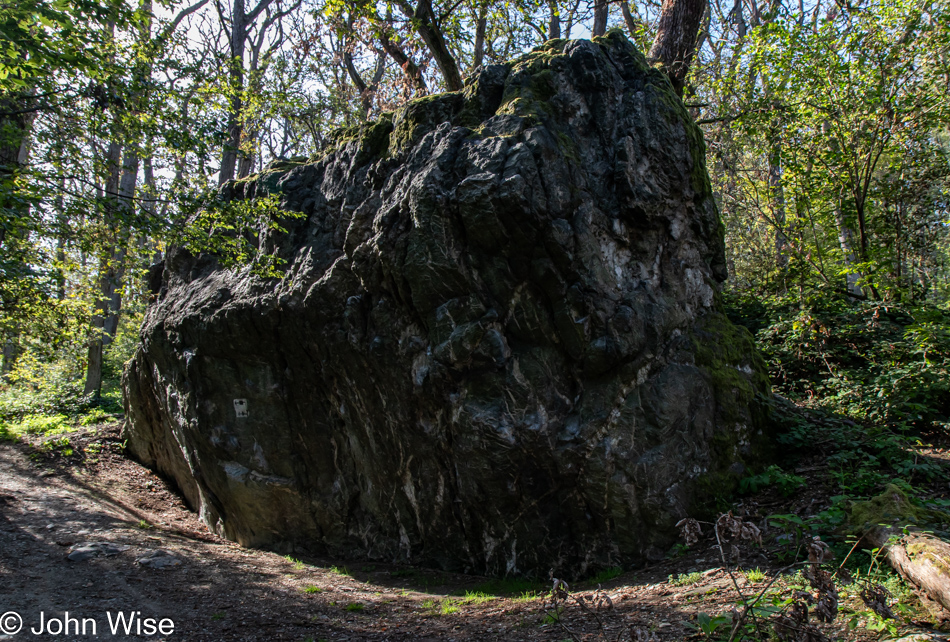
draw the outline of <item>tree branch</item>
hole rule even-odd
[[[177,28],[180,23],[187,17],[207,4],[208,0],[199,0],[198,2],[180,11],[171,23],[169,23],[163,31],[161,37],[163,39],[171,35]]]

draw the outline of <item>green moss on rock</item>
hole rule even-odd
[[[893,484],[889,484],[881,494],[866,501],[857,502],[852,505],[848,522],[848,526],[854,533],[860,533],[880,525],[892,526],[921,525],[933,523],[945,523],[950,520],[950,515],[918,506],[913,503],[905,491]]]
[[[398,154],[406,149],[427,132],[445,122],[452,122],[455,116],[460,113],[465,105],[465,98],[462,92],[446,92],[415,99],[396,112],[394,119],[392,132],[389,145],[393,155]]]
[[[764,466],[774,460],[774,447],[771,440],[761,438],[761,431],[772,429],[771,414],[770,385],[765,364],[755,347],[753,337],[746,328],[732,324],[723,312],[715,311],[705,316],[694,330],[690,338],[696,365],[702,368],[709,376],[716,401],[716,417],[714,431],[710,439],[716,467],[702,476],[697,483],[697,505],[703,505],[703,497],[718,501],[732,494],[740,481],[748,472]]]
[[[767,394],[770,390],[766,365],[755,347],[753,336],[746,328],[733,324],[724,313],[717,311],[706,315],[702,324],[695,328],[691,337],[696,365],[703,367],[711,376],[713,385],[717,392],[736,399],[734,407],[754,406],[756,395]],[[724,405],[722,409],[726,421],[742,419],[732,412],[733,405]]]
[[[503,114],[525,118],[529,125],[548,121],[556,115],[551,101],[558,92],[557,74],[567,62],[565,51],[571,41],[556,38],[536,47],[529,53],[508,64],[500,101],[485,100],[485,74],[470,79],[463,91],[438,93],[414,99],[395,112],[385,113],[376,121],[337,129],[328,136],[329,144],[314,162],[348,146],[356,144],[358,166],[378,159],[396,157],[410,148],[421,136],[446,122],[476,130],[491,116]],[[620,57],[633,73],[647,74],[654,93],[675,112],[675,117],[687,122],[693,150],[698,155],[694,161],[696,176],[694,180],[696,191],[708,185],[703,158],[702,137],[662,74],[650,69],[645,58],[619,29],[612,29],[606,36],[594,38],[593,42],[607,51],[621,50],[625,55]],[[269,168],[274,170],[289,169],[288,165]],[[696,140],[700,143],[697,153]]]

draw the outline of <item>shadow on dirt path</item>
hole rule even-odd
[[[715,550],[709,547],[651,567],[605,579],[600,592],[594,584],[572,586],[574,596],[599,598],[610,606],[592,610],[569,607],[556,622],[543,596],[549,584],[496,580],[393,565],[302,558],[243,548],[212,535],[160,477],[122,456],[118,423],[69,432],[72,455],[50,451],[37,439],[0,443],[0,614],[19,613],[24,627],[17,635],[0,635],[0,639],[249,641],[438,640],[637,640],[641,642],[698,639],[689,624],[700,613],[730,612],[739,598],[730,578],[718,566]],[[174,624],[174,632],[138,635],[135,627],[150,617],[155,627],[164,619]],[[686,573],[698,577],[686,587],[669,582],[666,577]],[[124,627],[112,634],[119,613],[135,623],[126,635]],[[55,635],[66,614],[76,620],[67,633]],[[873,638],[851,633],[839,639],[861,640]],[[87,618],[86,636],[74,631]],[[33,636],[42,619],[47,633]],[[3,615],[0,625],[16,623]],[[742,577],[746,590],[757,590]]]

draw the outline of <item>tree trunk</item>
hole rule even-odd
[[[106,184],[106,213],[104,222],[112,239],[107,248],[103,248],[99,271],[97,308],[91,322],[93,335],[90,340],[87,356],[87,370],[84,394],[98,398],[101,390],[103,357],[104,351],[116,336],[122,305],[122,285],[126,269],[129,220],[134,212],[134,195],[139,165],[138,146],[130,143],[123,156],[121,145],[115,141],[110,144],[108,156],[109,172]],[[121,168],[118,161],[122,157]]]
[[[87,355],[87,368],[84,395],[92,395],[98,398],[101,388],[103,355],[106,320],[109,315],[109,307],[112,301],[109,285],[111,281],[109,270],[115,242],[114,238],[109,250],[103,249],[100,257],[99,274],[97,287],[98,295],[95,312],[90,322],[92,335],[90,339]],[[115,216],[118,206],[119,185],[122,173],[120,163],[122,156],[122,147],[118,141],[114,140],[109,145],[106,161],[108,171],[104,191],[105,226],[114,234]]]
[[[620,4],[623,18],[630,35],[630,38],[636,40],[640,26],[637,20],[630,11],[629,5],[626,0],[621,0]]]
[[[707,0],[664,0],[658,25],[658,31],[650,51],[649,57],[653,62],[658,63],[671,82],[678,95],[682,96],[686,79],[695,51],[699,28],[706,8]]]
[[[157,187],[154,174],[152,157],[151,152],[143,160],[143,184],[145,200],[143,204],[143,208],[150,219],[156,219],[160,217],[165,218],[158,210],[157,203]],[[146,245],[150,252],[150,258],[147,262],[148,265],[156,264],[162,260],[163,254],[155,240],[146,238]],[[176,172],[176,179],[180,180],[181,177],[179,173],[182,169],[178,168]],[[151,150],[151,143],[149,147]]]
[[[897,284],[898,296],[909,296],[910,301],[913,301],[914,294],[912,284],[906,280],[907,274],[906,257],[904,241],[903,237],[904,233],[904,201],[902,196],[897,204],[895,211],[894,232],[895,264],[895,280]]]
[[[849,270],[846,277],[846,286],[849,293],[862,298],[864,294],[858,283],[861,275],[849,269],[857,264],[857,257],[854,250],[854,234],[844,215],[843,208],[840,201],[835,211],[835,218],[838,231],[839,242],[845,263]]]
[[[139,158],[137,145],[130,145],[124,157],[122,175],[119,188],[119,202],[124,220],[120,220],[115,244],[111,250],[111,263],[109,291],[102,293],[108,296],[109,304],[108,315],[104,323],[105,345],[110,345],[116,335],[122,309],[122,289],[126,267],[126,259],[129,236],[129,225],[127,221],[134,215],[135,207],[134,196],[138,178]]]
[[[243,130],[242,121],[244,83],[244,58],[247,33],[244,0],[234,0],[232,10],[232,20],[230,36],[229,89],[230,94],[227,124],[227,138],[224,146],[219,174],[219,186],[234,179]]]
[[[473,69],[476,69],[483,65],[485,45],[485,38],[487,26],[487,4],[481,4],[478,9],[474,46]]]
[[[427,93],[427,87],[425,81],[419,68],[404,52],[400,47],[391,40],[386,32],[382,31],[380,34],[380,42],[384,50],[396,63],[403,71],[410,83],[423,93]]]
[[[561,39],[560,17],[557,3],[549,1],[548,5],[549,7],[549,28],[548,39]]]
[[[244,151],[240,151],[238,158],[237,178],[244,179],[252,173],[255,157],[254,152]],[[257,135],[256,130],[249,130],[242,127],[245,140],[255,140]]]
[[[785,197],[782,182],[781,145],[774,134],[770,147],[768,173],[769,191],[772,213],[775,227],[774,234],[774,241],[776,257],[776,263],[780,271],[783,275],[788,265],[788,240],[786,234],[786,218]]]
[[[107,174],[103,225],[109,238],[109,245],[101,249],[100,259],[97,308],[91,323],[93,334],[89,345],[84,395],[100,396],[104,350],[116,337],[122,306],[122,287],[126,269],[126,261],[131,228],[136,209],[135,194],[139,170],[141,143],[122,128],[120,115],[116,114],[116,125],[107,156]],[[133,115],[137,115],[146,103],[145,90],[139,90],[129,99],[128,106]],[[136,85],[143,86],[150,73],[148,63],[140,62],[132,69]],[[151,20],[147,18],[139,27],[138,39],[142,45],[151,40]],[[152,0],[142,0],[140,7],[145,16],[151,16]]]
[[[368,92],[368,88],[357,70],[353,61],[352,54],[348,51],[344,51],[343,56],[344,66],[358,93],[361,107],[361,119],[365,120],[371,108],[370,98]]]
[[[463,84],[457,63],[447,47],[442,33],[438,27],[430,0],[420,0],[414,12],[413,17],[417,22],[417,31],[436,61],[443,76],[448,91],[459,91],[463,89]]]
[[[594,18],[592,32],[592,37],[603,36],[606,32],[606,28],[609,14],[607,0],[595,0],[594,9]]]
[[[369,86],[364,80],[355,66],[352,55],[348,49],[344,49],[343,58],[346,70],[359,93],[361,109],[360,116],[361,120],[366,121],[372,110],[372,100],[385,70],[385,59],[387,55],[385,50],[378,55],[373,77]],[[348,34],[352,32],[354,17],[351,13],[347,24]]]
[[[16,182],[20,173],[28,162],[32,128],[35,112],[27,110],[33,105],[33,90],[13,94],[0,94],[0,254],[5,249],[5,245],[16,245],[25,241],[30,217],[30,206],[19,198]],[[19,314],[15,312],[13,327],[9,328],[3,343],[0,373],[4,378],[11,372],[20,353],[19,330]],[[25,274],[28,268],[20,257],[12,259],[7,271],[7,276]],[[3,300],[3,308],[8,307]]]
[[[578,12],[580,6],[581,0],[574,0],[573,5],[568,7],[567,18],[563,37],[570,40],[572,31]]]
[[[65,206],[64,200],[64,196],[66,188],[66,179],[64,177],[60,179],[59,187],[54,204],[54,209],[56,220],[56,237],[57,241],[55,257],[56,263],[55,279],[56,285],[56,294],[57,300],[61,302],[65,300],[66,294],[66,280],[64,268],[66,261],[66,234],[67,222],[64,210]]]
[[[866,208],[866,202],[862,199],[856,199],[855,203],[856,209],[856,217],[858,224],[859,240],[860,256],[862,261],[868,261],[868,251],[869,243],[865,216]]]
[[[8,230],[17,228],[18,222],[4,220],[9,216],[16,218],[28,215],[28,211],[16,197],[14,182],[28,159],[30,138],[35,112],[27,111],[33,102],[32,91],[13,94],[0,94],[0,214],[0,247],[2,249]]]
[[[105,350],[115,338],[120,318],[121,306],[121,288],[126,268],[127,236],[124,229],[115,230],[114,244],[108,254],[103,257],[100,263],[100,275],[98,283],[99,298],[96,312],[91,322],[93,334],[91,338],[87,355],[87,369],[84,395],[92,395],[98,399],[101,390],[103,357]]]
[[[2,365],[0,365],[0,375],[5,381],[12,370],[14,365],[19,355],[19,336],[15,333],[9,333],[5,339],[2,350]]]

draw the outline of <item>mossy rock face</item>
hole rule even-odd
[[[488,66],[460,92],[425,97],[375,122],[339,132],[317,161],[272,166],[260,176],[228,186],[226,198],[279,194],[280,207],[305,214],[260,239],[287,261],[286,278],[269,281],[178,252],[169,254],[161,297],[148,310],[141,347],[126,372],[128,451],[175,480],[212,529],[244,544],[422,564],[475,573],[579,576],[660,556],[674,540],[677,520],[704,512],[750,468],[767,463],[770,443],[769,384],[748,332],[729,323],[716,299],[726,273],[720,221],[705,170],[702,136],[666,80],[618,33],[591,41],[552,41],[509,64]]]
[[[950,522],[950,514],[914,505],[904,490],[890,483],[881,494],[866,501],[856,502],[852,505],[847,525],[857,535],[879,526],[892,527],[941,525]]]

